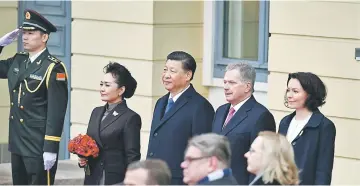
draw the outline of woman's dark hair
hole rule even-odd
[[[131,98],[134,94],[135,91],[137,87],[137,82],[132,76],[128,69],[122,65],[116,62],[110,62],[109,64],[104,67],[104,73],[111,73],[114,78],[115,78],[115,82],[117,83],[119,88],[123,86],[125,86],[125,91],[122,96],[126,98]]]
[[[319,107],[325,104],[326,102],[325,100],[327,95],[327,91],[325,85],[320,78],[316,75],[312,73],[308,72],[297,72],[295,73],[291,73],[288,75],[287,86],[291,78],[292,79],[297,79],[300,83],[305,92],[309,95],[308,96],[305,102],[304,106],[310,110],[310,111],[314,111],[318,109],[318,107]],[[287,97],[285,92],[285,96],[284,103],[286,107],[288,106],[288,102]]]

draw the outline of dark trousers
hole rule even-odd
[[[41,157],[26,157],[22,156],[12,153],[11,156],[12,177],[13,181],[13,185],[47,185],[47,172],[44,168],[43,158]],[[57,160],[54,165],[50,170],[50,184],[53,185],[57,168]]]

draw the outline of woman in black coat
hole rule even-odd
[[[90,159],[79,158],[79,165],[82,167],[88,164],[90,168],[90,175],[85,175],[84,185],[109,185],[119,183],[123,181],[127,167],[130,163],[139,160],[141,156],[140,151],[140,140],[141,118],[137,113],[128,108],[124,98],[129,98],[133,96],[137,85],[136,81],[125,67],[117,63],[110,63],[104,68],[105,74],[103,79],[100,84],[100,92],[102,101],[106,102],[105,106],[98,107],[94,109],[91,115],[87,131],[87,134],[95,140],[100,150],[98,158],[88,158]]]
[[[289,142],[292,143],[294,150],[296,163],[300,171],[300,185],[330,185],[331,181],[334,158],[334,156],[336,129],[334,123],[320,112],[318,108],[324,104],[327,93],[326,88],[324,84],[319,77],[314,74],[305,72],[290,73],[287,82],[287,89],[285,97],[285,105],[289,108],[295,109],[295,112],[286,116],[281,120],[279,128],[279,133],[286,135]]]

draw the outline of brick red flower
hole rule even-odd
[[[68,148],[69,152],[77,155],[83,157],[87,157],[85,158],[91,157],[96,158],[99,154],[99,149],[96,143],[96,141],[89,136],[87,135],[83,135],[79,134],[78,136],[69,141],[68,146]]]

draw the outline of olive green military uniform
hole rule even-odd
[[[27,69],[25,69],[26,63],[29,58],[27,53],[18,53],[12,58],[0,61],[0,78],[7,78],[8,82],[10,97],[10,102],[11,106],[9,120],[9,152],[22,156],[38,158],[42,159],[43,152],[49,152],[58,153],[68,98],[67,79],[67,75],[65,67],[63,63],[52,56],[45,50],[35,61],[29,64]],[[43,163],[39,162],[39,167],[31,166],[35,169],[43,169]],[[56,169],[56,165],[53,167]]]
[[[52,56],[46,48],[33,62],[30,63],[29,54],[25,52],[16,53],[13,57],[5,60],[0,60],[0,79],[8,79],[8,85],[10,97],[9,134],[9,150],[12,154],[11,158],[13,182],[14,185],[24,185],[31,184],[42,185],[47,184],[47,173],[44,168],[43,152],[59,153],[59,148],[68,99],[68,77],[64,63]],[[27,29],[37,30],[37,27],[48,28],[42,19],[41,15],[35,15],[36,11],[26,11],[26,17]],[[53,184],[57,167],[57,159],[56,162],[50,170],[50,176],[51,184]],[[1,54],[2,47],[0,47]]]
[[[10,92],[10,103],[11,105],[9,123],[9,151],[23,156],[34,157],[42,156],[43,152],[51,152],[58,153],[60,140],[61,136],[68,98],[68,94],[66,72],[64,64],[52,56],[45,50],[34,62],[30,63],[27,69],[25,69],[26,63],[29,58],[27,53],[18,53],[12,58],[0,61],[0,78],[7,78]]]

